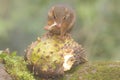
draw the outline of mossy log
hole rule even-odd
[[[89,62],[91,61],[84,63],[80,64],[77,66],[68,71],[65,72],[63,76],[59,77],[54,78],[56,79],[51,78],[45,79],[41,78],[43,79],[37,77],[30,73],[27,69],[27,67],[24,67],[28,64],[23,60],[23,57],[19,56],[13,55],[15,53],[12,53],[12,55],[5,55],[3,54],[5,53],[1,54],[0,55],[0,63],[1,61],[0,68],[0,80],[120,80],[120,62]],[[3,60],[5,61],[4,65],[2,64]]]
[[[72,69],[72,70],[65,72],[66,73],[62,76],[64,77],[60,77],[55,79],[45,79],[37,78],[34,80],[120,80],[120,62],[95,62],[91,63],[87,62],[89,63],[85,63],[78,66],[77,67]],[[10,76],[11,76],[11,74],[8,75],[8,74],[4,68],[2,67],[1,66],[0,75],[4,75],[5,76],[0,76],[0,80],[12,80]],[[12,74],[12,75],[16,75],[17,74]]]
[[[64,77],[62,77],[64,78],[60,80],[120,80],[120,62],[91,62],[93,63],[87,62],[89,63],[85,63],[81,65],[80,65],[73,69],[65,73]]]

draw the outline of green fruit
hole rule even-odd
[[[38,40],[34,42],[30,45],[26,51],[26,53],[25,58],[28,63],[28,66],[31,71],[36,75],[43,77],[48,77],[59,76],[64,74],[64,72],[69,70],[73,67],[81,63],[83,63],[87,61],[84,49],[69,36],[68,38],[68,36],[63,39],[61,39],[56,35],[49,36],[46,35],[40,39],[39,37]]]

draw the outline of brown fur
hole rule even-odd
[[[48,13],[48,25],[44,28],[47,28],[45,29],[55,34],[57,34],[61,36],[63,36],[70,32],[75,22],[75,14],[73,10],[65,6],[61,5],[55,5],[57,6],[53,6]],[[57,25],[51,28],[49,27],[53,24],[54,24],[55,21],[57,24]]]

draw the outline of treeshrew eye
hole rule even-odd
[[[53,18],[56,19],[57,18],[55,12],[53,10]]]
[[[66,16],[64,16],[63,19],[64,21],[66,18]]]
[[[56,19],[56,17],[57,16],[53,15],[53,18]]]

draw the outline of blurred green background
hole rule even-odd
[[[32,41],[36,40],[38,36],[42,36],[45,32],[46,31],[42,28],[46,25],[47,21],[47,13],[51,6],[55,4],[64,4],[62,3],[69,5],[75,10],[77,17],[76,24],[72,32],[72,35],[75,40],[79,43],[83,45],[87,52],[88,56],[90,60],[97,60],[95,61],[102,60],[116,61],[120,60],[120,0],[0,0],[0,49],[2,50],[8,48],[13,51],[18,51],[19,55],[23,55],[24,53],[24,49],[26,49],[28,45],[30,45]]]

